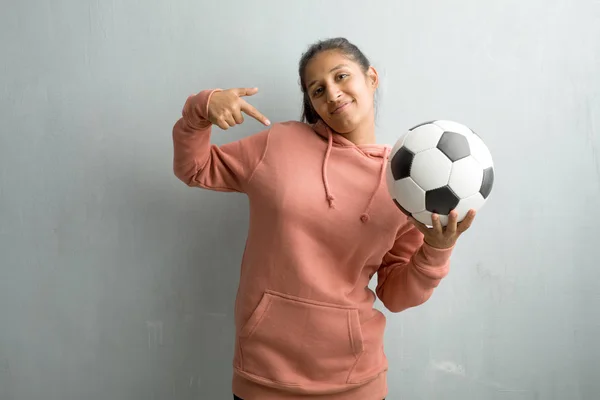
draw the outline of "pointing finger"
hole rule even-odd
[[[268,126],[270,125],[270,121],[255,108],[251,105],[248,103],[242,100],[241,109],[243,111],[250,116],[254,118],[265,125]]]

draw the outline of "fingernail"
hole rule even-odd
[[[265,124],[268,125],[272,124],[271,123],[270,120],[265,120]]]

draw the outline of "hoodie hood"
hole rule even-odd
[[[315,132],[328,141],[326,150],[323,157],[322,172],[322,178],[326,200],[331,208],[335,208],[335,197],[329,186],[327,173],[328,165],[328,161],[333,147],[352,147],[357,149],[366,157],[380,157],[380,168],[378,178],[370,195],[368,203],[363,212],[359,217],[363,223],[367,223],[370,219],[370,208],[377,192],[384,181],[385,169],[390,150],[389,146],[377,144],[357,145],[352,142],[340,134],[333,132],[331,128],[320,120],[312,126]]]

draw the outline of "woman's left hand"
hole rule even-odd
[[[435,214],[432,215],[432,220],[433,226],[429,227],[411,217],[408,218],[424,236],[424,242],[432,247],[442,249],[446,249],[454,246],[457,240],[471,225],[474,219],[476,213],[475,210],[471,209],[460,223],[457,223],[457,218],[458,214],[455,209],[451,211],[448,217],[448,224],[443,228],[440,221],[439,215]]]

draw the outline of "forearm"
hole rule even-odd
[[[377,294],[386,307],[393,312],[399,312],[411,307],[415,307],[427,301],[432,295],[434,290],[448,273],[450,265],[450,256],[452,249],[435,249],[424,243],[406,263],[396,263],[385,266],[386,272],[382,272],[380,282],[377,287]]]

